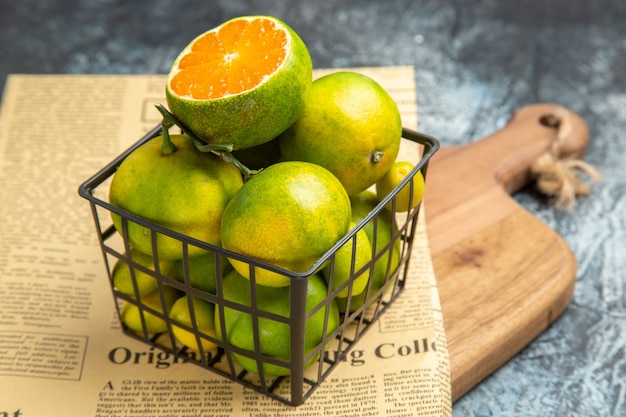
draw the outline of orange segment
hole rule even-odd
[[[278,69],[287,56],[289,37],[286,31],[269,19],[241,20],[228,22],[220,27],[201,36],[194,41],[188,51],[179,61],[176,75],[171,79],[170,88],[177,94],[199,100],[214,99],[243,92],[252,89],[261,83]]]

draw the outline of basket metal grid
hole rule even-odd
[[[407,212],[396,213],[396,197],[400,189],[406,186],[410,187],[412,199],[414,177],[420,170],[425,179],[429,160],[439,147],[437,139],[403,128],[403,139],[417,144],[420,154],[415,167],[399,185],[347,234],[305,272],[294,273],[264,262],[205,243],[168,229],[107,203],[108,185],[120,164],[134,149],[162,133],[159,125],[79,186],[79,195],[89,201],[111,288],[123,332],[129,336],[204,368],[282,402],[294,406],[301,405],[346,357],[356,344],[400,294],[408,277],[408,266],[421,204]],[[224,316],[225,309],[234,309],[250,315],[252,324],[253,351],[244,350],[230,344],[226,336],[224,340],[200,331],[196,323],[192,299],[197,298],[213,303],[221,329],[225,329]],[[372,260],[362,268],[355,268],[353,251],[351,278],[338,288],[332,290],[333,268],[336,252],[351,240],[355,243],[357,232],[364,227],[372,227]],[[260,267],[289,277],[289,313],[288,317],[260,309],[255,302],[256,293],[255,272]],[[239,304],[224,298],[222,284],[223,268],[230,258],[246,262],[250,268],[250,305]],[[216,285],[215,292],[208,292],[193,286],[190,281],[188,250],[194,246],[214,254]],[[289,327],[289,358],[277,358],[264,355],[261,350],[259,321],[272,319]],[[180,241],[183,253],[184,277],[177,280],[160,270],[156,239],[159,233]],[[141,225],[151,232],[153,267],[147,267],[132,258],[127,226],[132,222]],[[328,263],[331,267],[326,298],[312,308],[307,308],[307,291],[309,279]],[[178,322],[169,316],[165,293],[172,288],[188,300],[191,326]],[[305,350],[305,332],[307,320],[320,311],[324,314],[323,340],[312,349]],[[139,273],[148,275],[156,279],[160,305],[149,305],[142,302],[136,278]],[[135,295],[120,292],[113,283],[113,267],[120,262],[128,266],[133,283]],[[138,308],[142,331],[131,330],[121,321],[121,309],[126,302]],[[363,303],[356,306],[352,305],[352,288],[355,278],[364,273],[370,274]],[[331,303],[336,303],[338,293],[346,289],[349,295],[341,300],[339,326],[334,330],[328,328],[328,319]],[[199,348],[193,350],[181,344],[172,332],[175,326],[186,330],[195,336]],[[237,354],[257,363],[258,374],[246,371],[234,360]],[[147,320],[164,320],[166,331],[154,335],[147,330]],[[269,364],[288,369],[287,376],[265,376],[265,368]],[[388,237],[382,235],[382,216],[390,216],[395,226]],[[384,285],[372,285],[376,264],[381,264],[384,272]],[[120,231],[116,230],[111,219],[112,214],[120,215],[122,227]],[[204,349],[202,340],[211,342],[218,348]],[[391,262],[397,249],[399,263]],[[392,207],[392,214],[385,207],[389,203]],[[375,244],[381,238],[385,245]]]

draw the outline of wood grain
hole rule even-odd
[[[443,147],[433,156],[428,169],[425,208],[427,230],[443,313],[449,352],[453,402],[460,397],[525,347],[559,316],[571,299],[575,282],[576,260],[566,243],[559,235],[515,202],[511,195],[530,180],[529,168],[535,159],[548,150],[557,137],[558,127],[545,125],[549,116],[558,114],[559,107],[552,104],[536,104],[519,109],[504,128],[486,138],[458,147]],[[572,129],[563,150],[563,156],[582,157],[586,150],[589,132],[585,123],[577,114],[566,112]]]

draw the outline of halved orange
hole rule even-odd
[[[281,20],[271,16],[245,16],[232,19],[200,35],[184,48],[174,62],[167,79],[166,90],[167,101],[171,112],[201,139],[211,144],[232,144],[235,149],[241,149],[265,143],[282,133],[299,117],[312,82],[312,63],[307,47],[299,36]]]

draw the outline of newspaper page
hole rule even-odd
[[[161,121],[154,104],[164,103],[164,75],[11,75],[7,81],[0,114],[0,356],[0,416],[162,416],[242,416],[257,417],[282,416],[451,416],[451,405],[448,358],[441,311],[422,214],[411,260],[411,271],[405,291],[305,403],[299,407],[288,406],[202,368],[129,337],[121,331],[88,204],[76,194],[78,186]],[[398,101],[405,127],[417,128],[415,81],[412,67],[357,68],[379,82]]]

